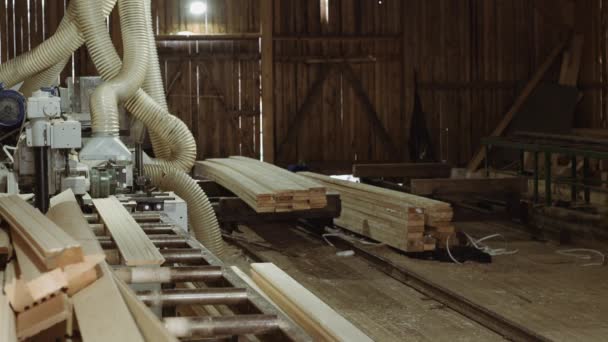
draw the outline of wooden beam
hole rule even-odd
[[[320,97],[323,92],[323,86],[325,82],[330,76],[333,69],[325,65],[322,65],[319,75],[309,90],[302,104],[294,117],[289,124],[287,131],[278,146],[275,154],[280,157],[285,149],[287,144],[295,138],[299,129],[307,116],[311,113],[312,106],[315,104],[315,100]]]
[[[354,177],[371,178],[448,178],[451,174],[451,165],[440,163],[397,163],[395,164],[354,164],[352,172]]]
[[[44,267],[44,271],[66,266],[70,264],[83,262],[83,255],[80,244],[68,235],[39,211],[20,198],[19,196],[13,195],[6,197],[0,197],[0,214],[10,225],[12,229],[13,238],[17,238],[24,242],[26,247],[31,251],[32,255],[36,258],[35,263]]]
[[[557,45],[537,70],[531,79],[517,98],[512,106],[491,134],[491,136],[499,136],[503,134],[517,113],[523,106],[530,95],[543,78],[546,73],[559,55],[564,49],[566,42],[562,42]],[[480,166],[482,162],[486,157],[486,147],[481,147],[471,160],[467,167],[470,172],[475,172]]]
[[[334,41],[338,42],[347,41],[393,41],[401,39],[401,34],[355,34],[347,35],[349,34],[333,35],[308,35],[296,34],[298,35],[290,34],[283,34],[279,35],[275,35],[272,40],[279,41]]]
[[[169,333],[169,332],[158,318],[144,303],[139,300],[133,290],[114,274],[113,273],[114,280],[120,292],[130,311],[138,325],[143,336],[147,342],[178,342],[179,340]]]
[[[114,196],[106,199],[94,199],[93,203],[101,218],[112,236],[118,247],[121,255],[124,261],[127,266],[160,265],[166,261],[135,220],[123,206]]]
[[[262,38],[261,42],[262,60],[261,64],[262,72],[262,100],[263,122],[263,139],[262,144],[264,161],[271,163],[275,162],[276,155],[275,150],[275,126],[274,103],[274,54],[273,33],[274,29],[273,20],[273,0],[260,0],[260,11]]]
[[[210,41],[242,40],[259,40],[262,34],[258,33],[231,33],[227,34],[224,33],[220,34],[203,34],[181,35],[156,35],[156,41]]]
[[[563,85],[576,87],[578,83],[579,75],[581,67],[583,49],[584,39],[584,35],[580,34],[575,34],[570,43],[568,50],[564,52],[564,56],[562,64],[562,68],[560,73],[559,84]]]
[[[354,341],[363,342],[372,340],[347,320],[279,268],[273,264],[252,264],[252,279],[276,304],[317,341]]]
[[[380,119],[376,110],[360,80],[351,66],[347,64],[340,64],[339,67],[345,78],[351,85],[357,96],[361,102],[364,110],[376,132],[388,149],[390,153],[398,159],[402,159],[400,150],[396,145]]]
[[[526,193],[528,186],[528,182],[526,178],[520,177],[515,178],[491,178],[469,179],[413,179],[411,182],[411,193],[418,195],[427,195],[463,193]]]
[[[8,264],[5,272],[0,272],[0,341],[5,342],[17,342],[16,329],[16,320],[15,315],[9,304],[9,301],[3,290],[4,288],[4,283],[11,283],[15,276],[14,261]]]
[[[0,227],[0,270],[3,269],[6,264],[7,261],[11,258],[13,251],[12,245],[9,236],[7,232],[4,228]]]
[[[61,293],[36,306],[18,314],[16,319],[17,333],[18,340],[24,340],[34,336],[41,332],[69,319],[72,315],[72,306],[66,294]]]
[[[97,342],[112,341],[130,341],[143,342],[144,340],[119,291],[113,279],[111,269],[104,261],[100,266],[101,276],[96,282],[74,295],[72,299],[81,335],[85,341]],[[104,252],[92,231],[88,228],[88,224],[81,211],[72,192],[69,190],[56,196],[51,199],[51,207],[47,215],[52,220],[68,234],[80,242],[86,255],[96,255]]]

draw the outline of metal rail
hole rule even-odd
[[[364,258],[379,270],[391,277],[440,303],[466,317],[495,332],[507,339],[514,341],[551,341],[545,337],[484,307],[473,302],[453,291],[431,281],[413,271],[399,265],[394,264],[393,262],[358,246],[349,241],[336,236],[333,240],[337,245],[341,245],[349,249],[354,250],[356,254]]]

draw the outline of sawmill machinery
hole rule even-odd
[[[84,200],[119,195],[135,198],[151,198],[152,190],[169,192],[171,198],[188,204],[180,207],[177,217],[188,216],[188,226],[196,238],[218,256],[222,254],[223,243],[216,216],[208,199],[196,182],[188,175],[197,157],[195,141],[188,127],[168,111],[161,75],[152,22],[150,0],[72,0],[56,32],[34,49],[0,65],[0,136],[5,160],[0,165],[0,191],[12,193],[33,193],[35,205],[45,213],[52,196],[69,189]],[[67,88],[57,88],[57,80],[74,52],[85,44],[100,77],[69,78]],[[118,6],[124,51],[121,59],[107,30],[107,16]],[[164,210],[164,202],[149,200],[142,210]],[[142,147],[147,132],[155,157],[147,156]]]

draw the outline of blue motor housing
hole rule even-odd
[[[4,84],[0,84],[0,127],[9,128],[9,129],[19,127],[24,121],[26,113],[26,100],[24,96],[17,91],[9,89],[4,89]]]

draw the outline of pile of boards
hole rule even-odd
[[[162,324],[121,280],[115,277],[105,260],[105,255],[95,236],[89,227],[72,192],[69,190],[51,199],[51,208],[46,216],[16,195],[0,197],[0,214],[2,221],[0,228],[0,311],[0,341],[7,342],[27,340],[42,341],[64,340],[66,336],[74,336],[76,331],[86,341],[124,340],[133,341],[144,341],[153,336],[168,341],[177,341],[168,334]]]
[[[423,197],[378,187],[334,178],[319,174],[307,172],[301,172],[297,174],[320,183],[328,189],[339,193],[342,204],[342,212],[340,217],[334,220],[335,224],[361,235],[365,236],[406,252],[421,252],[429,250],[434,250],[437,246],[442,247],[447,243],[453,243],[455,229],[451,222],[454,214],[450,204]]]
[[[276,166],[253,159],[244,157],[232,157],[224,159],[211,159],[197,162],[195,168],[196,174],[214,181],[234,193],[258,213],[286,212],[324,208],[328,205],[325,187],[315,182]]]

